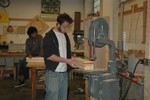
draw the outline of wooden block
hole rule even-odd
[[[44,62],[44,58],[42,57],[31,57],[33,58],[26,57],[26,61],[29,62]]]
[[[78,68],[86,70],[94,70],[94,68],[93,61],[87,60],[88,59],[76,58],[72,58],[75,60],[75,64]]]

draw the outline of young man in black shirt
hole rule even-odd
[[[46,66],[46,78],[45,76],[46,93],[45,100],[67,100],[68,78],[67,68],[69,67],[69,65],[75,68],[76,68],[74,61],[74,60],[71,59],[71,47],[69,38],[66,32],[66,28],[71,24],[73,20],[72,19],[68,14],[64,13],[62,14],[60,14],[57,18],[57,22],[55,27],[53,28],[48,32],[46,34],[43,40],[43,44],[44,58]]]

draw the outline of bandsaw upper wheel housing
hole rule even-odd
[[[99,40],[103,39],[103,40],[107,39],[106,40],[108,39],[108,35],[109,29],[108,23],[105,18],[101,17],[97,18],[91,21],[91,23],[89,29],[89,36],[88,34],[89,38],[89,44],[92,45],[96,46],[97,47],[103,47],[105,44],[100,43]]]

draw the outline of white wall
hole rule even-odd
[[[40,15],[41,7],[41,0],[13,0],[9,1],[11,2],[9,7],[7,8],[6,9],[7,13],[8,13],[10,18],[16,18],[31,19],[37,15]],[[81,12],[81,18],[82,20],[84,16],[83,13],[84,8],[83,7],[84,4],[83,3],[84,0],[61,0],[60,13],[64,13],[64,12],[68,13],[74,20],[74,12]],[[14,43],[24,43],[27,37],[27,35],[13,34],[7,34],[7,42],[10,42],[10,40],[14,41]],[[30,22],[28,21],[10,21],[9,23],[5,24],[5,25],[9,24],[7,25],[19,25],[24,26],[28,24]],[[70,28],[68,32],[69,36],[71,40],[72,45],[72,49],[73,49],[74,43],[72,33],[74,29],[74,22],[73,24]],[[56,25],[54,24],[57,23],[53,21],[51,22],[46,22],[50,27],[51,28]],[[81,22],[81,29],[83,29],[83,26]],[[1,7],[0,9],[2,9]],[[1,40],[0,42],[2,42]],[[44,37],[44,34],[43,35]]]
[[[9,14],[11,18],[32,18],[36,15],[40,15],[41,7],[41,0],[11,0],[11,3],[9,7],[7,8],[6,9]],[[81,12],[82,17],[83,19],[83,0],[61,0],[60,13],[66,12],[67,13],[70,15],[74,18],[74,12],[76,11]]]
[[[32,18],[36,15],[39,15],[41,10],[41,4],[40,6],[41,0],[11,0],[10,6],[7,8],[6,9],[8,12],[10,16],[10,18]]]

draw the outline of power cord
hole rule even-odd
[[[133,73],[129,75],[131,78],[129,85],[126,91],[124,97],[120,100],[125,100],[125,99],[130,88],[131,87],[132,79],[134,76],[135,72],[137,68],[137,66],[140,62],[140,64],[144,64],[144,59],[140,59],[136,64],[134,68]]]

